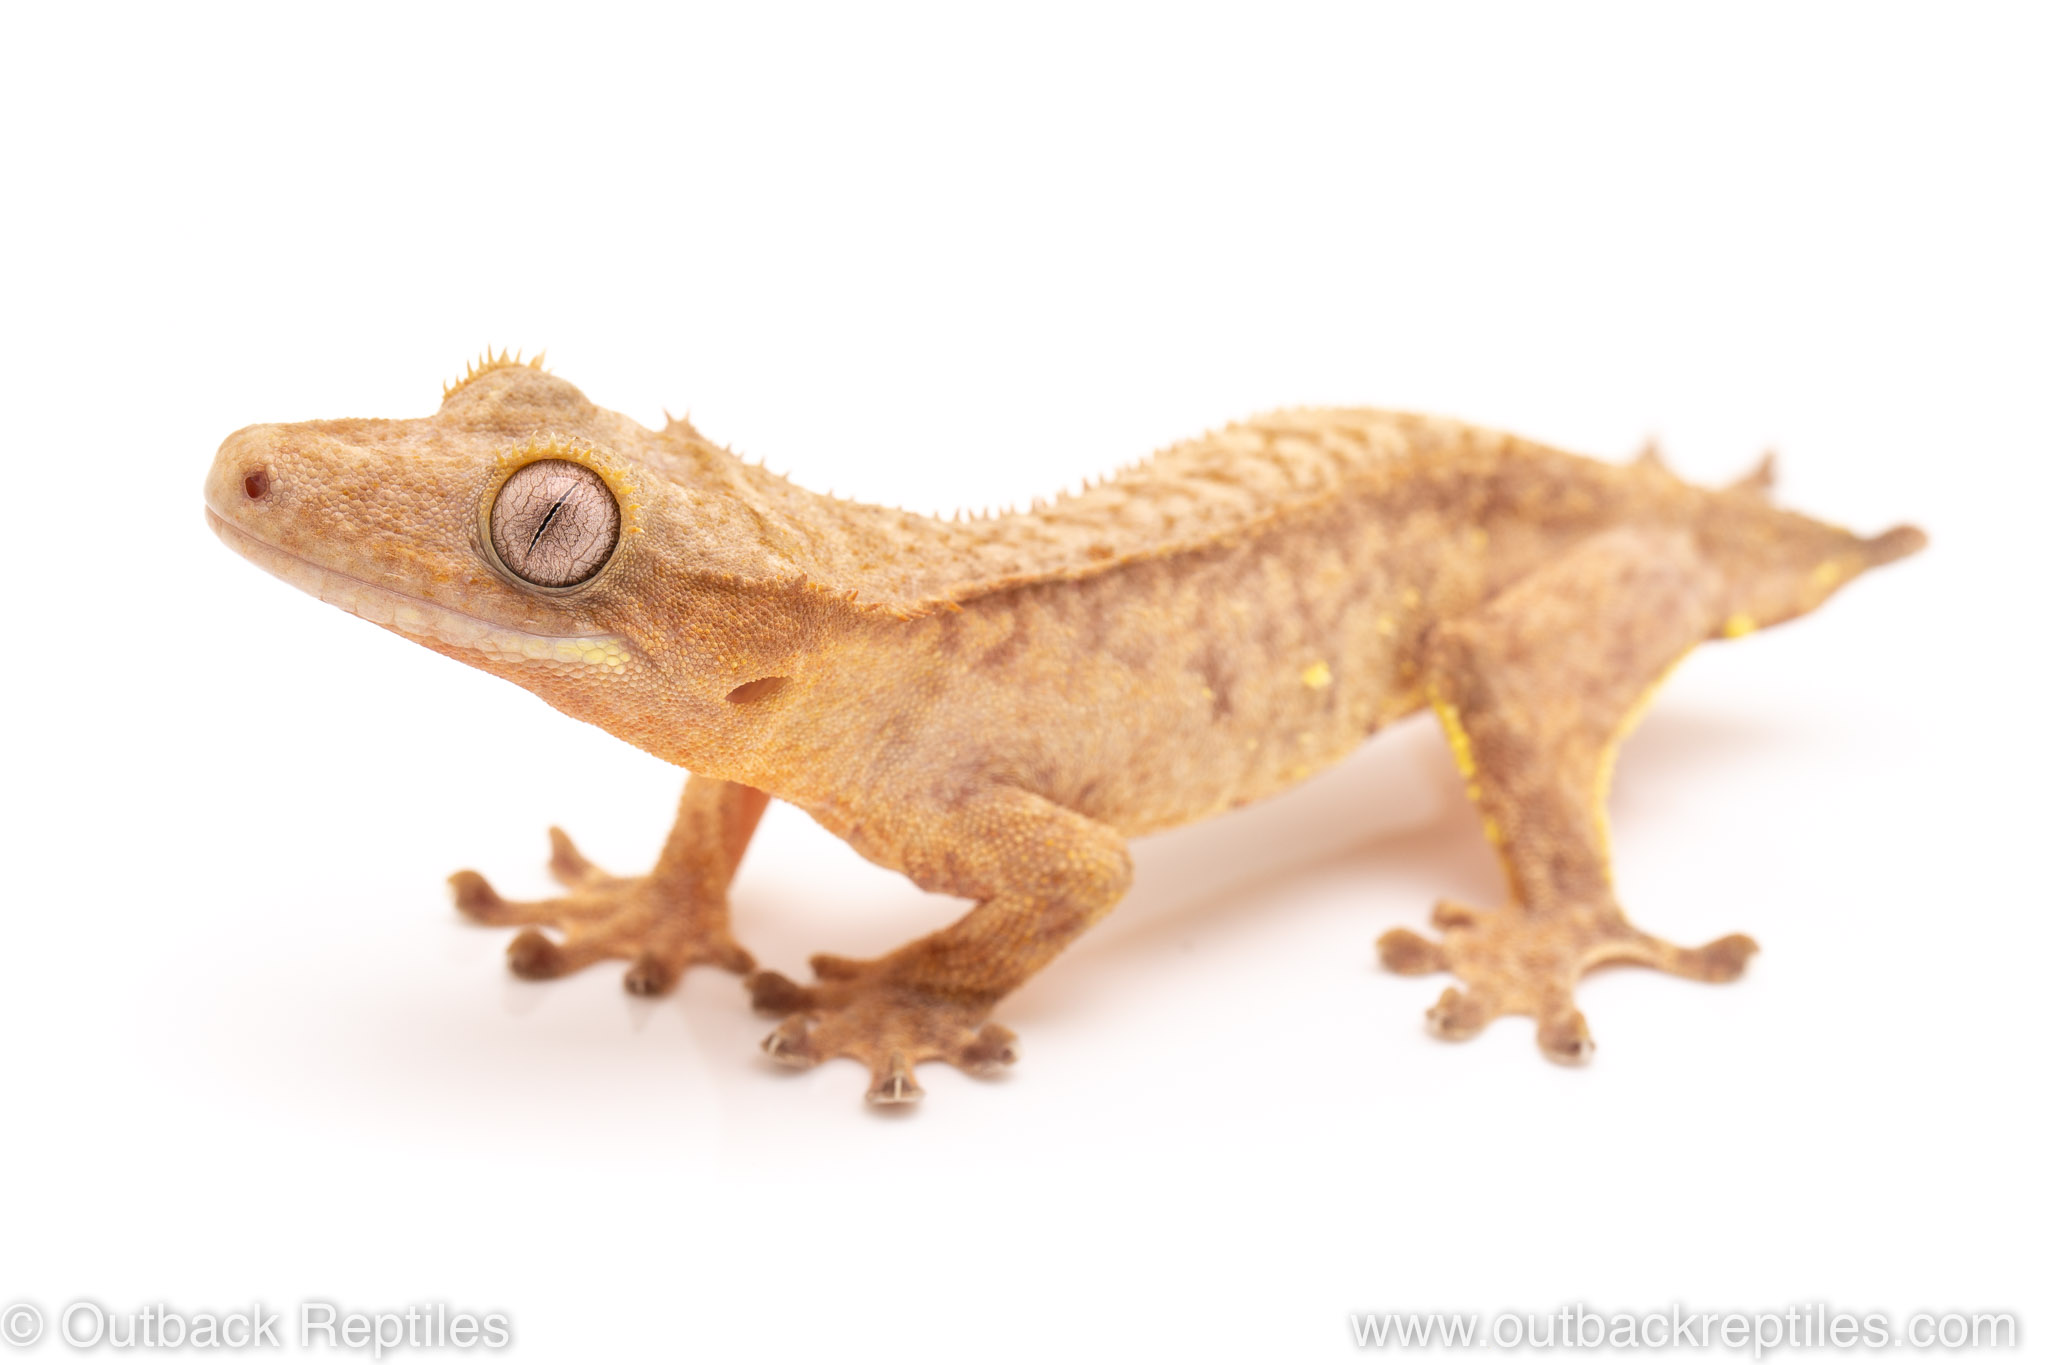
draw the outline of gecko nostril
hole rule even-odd
[[[246,472],[243,481],[243,486],[246,496],[252,500],[263,500],[270,492],[270,477],[266,469],[259,467]]]

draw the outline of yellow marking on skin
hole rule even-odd
[[[549,663],[590,668],[606,674],[621,675],[627,671],[628,659],[623,647],[615,640],[604,637],[545,637],[503,634],[496,634],[466,646],[479,653],[503,663]]]
[[[614,673],[624,672],[627,660],[625,652],[618,642],[606,639],[572,639],[557,640],[553,653],[557,662],[581,664]]]
[[[1814,585],[1824,590],[1834,587],[1844,579],[1846,571],[1840,560],[1830,559],[1823,562],[1812,571],[1810,577]]]
[[[1313,690],[1321,690],[1331,684],[1333,675],[1326,661],[1318,660],[1305,669],[1301,675],[1303,684]]]
[[[1746,613],[1736,613],[1728,618],[1724,624],[1721,632],[1724,638],[1738,638],[1753,632],[1758,628],[1758,623],[1753,616]]]
[[[1465,781],[1465,792],[1481,818],[1483,833],[1495,850],[1511,900],[1519,904],[1524,900],[1520,879],[1507,849],[1505,832],[1487,807],[1470,736],[1464,725],[1457,707],[1432,683],[1427,686],[1426,695],[1443,728],[1454,762]]]
[[[1396,622],[1392,616],[1383,614],[1377,618],[1376,627],[1379,634],[1383,637],[1392,637],[1396,632]]]
[[[1686,656],[1682,652],[1637,697],[1623,716],[1601,754],[1595,772],[1592,795],[1593,810],[1603,868],[1611,875],[1611,843],[1607,804],[1620,744],[1640,722],[1657,694]]]
[[[1476,764],[1469,735],[1465,729],[1456,707],[1446,699],[1432,686],[1429,690],[1429,700],[1441,723],[1458,770],[1468,781],[1476,777]],[[1468,789],[1476,795],[1476,785]]]

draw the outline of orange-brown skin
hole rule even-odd
[[[451,656],[502,676],[692,773],[669,845],[647,878],[606,877],[553,831],[561,900],[509,903],[472,871],[452,878],[458,905],[482,922],[529,925],[510,945],[514,971],[548,977],[608,956],[629,959],[628,989],[660,994],[696,961],[752,972],[728,928],[726,889],[769,795],[798,804],[869,859],[976,905],[960,922],[870,962],[816,956],[809,987],[769,971],[749,976],[756,1006],[786,1016],[765,1046],[796,1066],[843,1054],[868,1064],[876,1102],[916,1099],[915,1063],[936,1057],[980,1074],[1014,1059],[1012,1034],[988,1019],[995,1005],[1116,904],[1131,877],[1125,840],[1259,799],[1339,759],[1383,724],[1433,704],[1509,873],[1511,903],[1491,913],[1439,905],[1440,943],[1394,930],[1380,950],[1395,971],[1453,970],[1462,980],[1430,1013],[1438,1033],[1466,1037],[1500,1012],[1534,1014],[1545,1053],[1575,1061],[1591,1049],[1572,986],[1587,967],[1628,960],[1711,981],[1733,978],[1756,945],[1739,935],[1684,951],[1629,926],[1611,894],[1602,805],[1614,745],[1655,684],[1693,644],[1796,617],[1859,573],[1924,543],[1909,526],[1867,539],[1769,505],[1768,469],[1718,492],[1685,485],[1651,456],[1617,467],[1446,420],[1358,409],[1276,413],[1182,444],[1081,493],[1017,514],[949,521],[814,495],[733,456],[680,420],[652,432],[532,366],[489,357],[425,419],[250,426],[224,441],[206,484],[209,521],[229,544],[285,578]],[[587,583],[537,589],[505,565],[527,536],[491,530],[495,493],[520,467],[562,460],[600,475],[624,521],[616,549]]]

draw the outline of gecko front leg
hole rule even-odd
[[[661,995],[672,989],[688,965],[705,962],[742,975],[753,968],[753,958],[731,937],[727,900],[728,886],[769,799],[765,793],[740,784],[692,775],[685,786],[675,825],[653,870],[643,877],[610,876],[583,857],[563,831],[551,828],[550,872],[568,891],[563,897],[531,902],[505,900],[476,871],[459,871],[449,878],[458,909],[480,924],[528,926],[508,946],[508,965],[515,974],[530,979],[554,978],[607,958],[631,961],[623,985],[634,995]],[[557,930],[561,938],[551,938],[539,925]]]
[[[804,987],[775,972],[760,972],[749,981],[756,1009],[787,1016],[762,1046],[777,1062],[803,1068],[834,1057],[851,1057],[870,1069],[869,1102],[887,1105],[913,1102],[923,1096],[912,1069],[921,1061],[944,1060],[974,1075],[989,1075],[1015,1060],[1014,1034],[988,1019],[994,1006],[1112,908],[1130,883],[1131,863],[1122,837],[1106,826],[1022,790],[997,787],[943,812],[919,811],[895,861],[923,889],[975,899],[976,906],[956,923],[880,957],[862,961],[821,954],[810,959],[816,982]]]

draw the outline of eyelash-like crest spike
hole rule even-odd
[[[524,367],[544,373],[545,350],[540,351],[530,360],[522,360],[521,353],[505,349],[494,352],[488,346],[479,359],[468,363],[465,375],[453,383],[443,385],[443,401],[485,374],[502,369]]]

